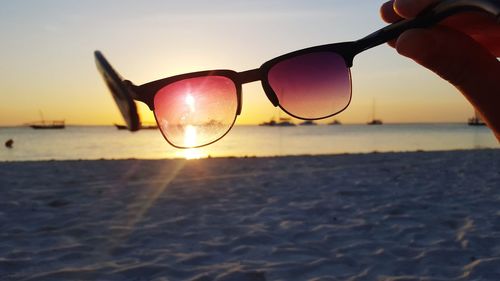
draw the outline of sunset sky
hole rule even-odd
[[[93,58],[93,50],[100,49],[121,75],[137,84],[188,72],[213,69],[232,69],[238,71],[259,67],[263,62],[284,53],[311,46],[358,39],[385,25],[380,18],[378,10],[383,1],[363,0],[354,1],[342,0],[301,1],[279,0],[249,1],[245,0],[186,1],[77,0],[3,1],[0,11],[0,126],[18,125],[40,119],[39,111],[43,112],[46,119],[65,119],[68,124],[109,125],[122,122],[119,112],[96,69]],[[387,122],[464,122],[472,113],[472,108],[456,89],[406,58],[401,57],[386,44],[357,55],[352,69],[353,97],[350,108],[336,117],[346,123],[363,123],[372,117],[372,104],[375,99],[377,117]],[[254,124],[284,115],[271,105],[258,82],[243,86],[243,111],[238,120],[238,124]],[[140,106],[143,121],[154,121],[152,113],[144,106]]]

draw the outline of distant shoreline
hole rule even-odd
[[[460,121],[454,122],[385,122],[384,120],[384,125],[467,125],[467,122],[458,122]],[[67,123],[65,127],[115,127],[114,124],[91,125],[93,124],[75,124]],[[0,129],[13,128],[25,128],[23,127],[29,128],[29,125],[1,125]],[[347,122],[340,125],[345,126],[357,125],[366,126],[366,122],[364,123],[351,123]],[[235,124],[234,127],[241,126],[259,126],[259,124]],[[321,125],[330,126],[326,123],[319,122],[316,124]]]
[[[439,150],[424,150],[402,151],[387,151],[381,152],[377,151],[353,153],[348,153],[316,154],[279,155],[273,156],[256,156],[252,155],[244,156],[221,156],[205,157],[193,159],[188,159],[180,157],[172,158],[107,158],[85,159],[58,159],[36,160],[22,160],[4,161],[0,160],[0,164],[9,163],[22,163],[29,162],[27,163],[37,162],[41,163],[46,162],[77,162],[122,161],[189,161],[212,160],[219,159],[217,160],[232,159],[271,159],[288,158],[291,160],[295,159],[310,158],[346,157],[352,156],[353,157],[359,156],[382,155],[382,154],[391,155],[402,154],[400,155],[417,154],[443,154],[452,153],[471,152],[494,151],[500,151],[500,148],[480,148],[478,149],[461,149]]]
[[[177,149],[169,145],[164,139],[159,130],[142,130],[135,132],[120,130],[110,126],[86,126],[68,127],[63,130],[34,130],[30,128],[16,128],[0,129],[0,161],[95,159],[159,159],[225,157],[254,157],[300,155],[333,155],[351,153],[423,151],[430,151],[485,148],[500,148],[499,144],[490,130],[484,127],[480,128],[464,125],[445,124],[405,125],[390,124],[381,126],[353,125],[274,127],[250,125],[244,126],[236,126],[221,140],[211,145],[196,149]],[[4,143],[10,139],[14,142],[11,149],[4,147]]]

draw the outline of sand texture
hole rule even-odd
[[[184,160],[54,161],[0,163],[0,280],[189,280],[193,281],[302,280],[405,280],[500,280],[500,149],[444,152],[387,153],[335,156]]]

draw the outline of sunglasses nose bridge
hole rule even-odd
[[[267,78],[266,80],[264,76],[265,71],[261,68],[257,68],[259,69],[254,69],[241,72],[238,73],[238,79],[240,84],[243,84],[258,81],[260,80],[265,93],[268,98],[275,107],[279,105],[279,102],[277,96],[267,82]]]
[[[238,81],[240,84],[244,84],[253,82],[258,81],[260,80],[265,93],[268,98],[275,107],[279,105],[279,103],[278,99],[276,95],[270,86],[269,86],[264,77],[264,70],[261,69],[263,68],[257,68],[259,69],[254,69],[241,72],[238,72]]]
[[[254,82],[262,79],[261,72],[260,68],[258,69],[253,69],[245,71],[239,72],[238,73],[238,81],[240,84],[244,84]]]

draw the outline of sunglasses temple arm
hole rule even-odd
[[[97,67],[109,89],[121,113],[123,118],[127,125],[128,130],[132,131],[136,131],[140,129],[140,119],[134,99],[138,99],[138,97],[131,82],[122,78],[114,69],[108,61],[100,51],[95,51],[94,55]]]
[[[371,48],[385,43],[391,40],[398,38],[404,31],[415,28],[426,28],[434,25],[446,18],[457,13],[471,11],[479,11],[486,12],[495,16],[498,22],[500,22],[500,8],[498,4],[493,4],[492,1],[482,0],[476,1],[461,0],[457,1],[447,1],[441,2],[423,11],[420,15],[413,19],[407,19],[394,23],[374,32],[363,38],[355,42],[357,47],[356,54]]]

